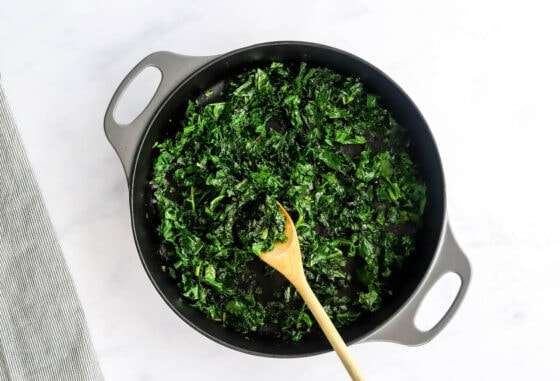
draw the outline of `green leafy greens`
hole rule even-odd
[[[247,335],[253,333],[298,341],[313,329],[315,324],[302,300],[282,276],[267,267],[257,258],[260,252],[270,250],[276,241],[284,240],[284,218],[274,201],[279,200],[294,219],[300,241],[306,274],[312,288],[337,326],[349,324],[364,313],[376,311],[387,293],[386,281],[415,249],[414,234],[421,224],[426,200],[426,187],[407,151],[407,133],[380,104],[378,96],[367,93],[359,80],[342,76],[326,68],[273,64],[268,67],[251,69],[227,81],[217,100],[209,102],[188,101],[177,136],[157,142],[152,179],[153,193],[160,219],[158,231],[162,241],[160,253],[164,261],[163,270],[176,281],[184,298],[208,317]],[[215,96],[210,90],[205,97]]]

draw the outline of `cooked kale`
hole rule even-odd
[[[421,224],[426,200],[426,186],[409,154],[407,133],[380,104],[380,98],[366,91],[360,81],[323,68],[273,63],[268,67],[249,70],[227,81],[217,102],[185,101],[186,109],[175,137],[157,142],[152,181],[160,222],[158,230],[162,242],[160,253],[164,262],[163,270],[175,280],[183,297],[208,317],[247,335],[254,333],[297,341],[311,331],[315,324],[302,300],[282,276],[258,259],[259,252],[270,250],[276,241],[284,239],[284,218],[274,201],[279,200],[294,219],[300,242],[306,275],[312,288],[337,326],[347,325],[364,313],[376,311],[387,293],[387,281],[415,249],[415,232]],[[208,91],[202,98],[215,95]]]

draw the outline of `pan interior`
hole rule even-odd
[[[184,320],[203,334],[227,346],[252,354],[279,357],[313,355],[331,350],[330,345],[320,332],[309,335],[299,342],[291,343],[256,335],[247,337],[210,320],[183,300],[175,283],[161,269],[162,262],[157,253],[160,243],[156,230],[159,223],[159,218],[151,200],[152,190],[149,185],[154,157],[153,143],[176,134],[179,121],[183,116],[187,100],[197,98],[211,88],[217,95],[226,78],[252,68],[265,66],[276,60],[288,64],[298,64],[303,60],[310,65],[326,67],[341,74],[360,78],[368,90],[380,96],[383,107],[389,110],[398,123],[409,130],[412,142],[410,152],[414,161],[419,164],[421,173],[427,184],[427,201],[423,225],[417,236],[417,249],[406,262],[402,270],[394,275],[389,286],[393,291],[392,295],[386,296],[382,307],[374,313],[365,314],[355,322],[339,331],[347,343],[356,342],[374,330],[393,315],[410,297],[426,273],[435,254],[443,226],[445,205],[442,169],[438,153],[432,136],[422,116],[409,98],[396,84],[377,69],[361,59],[338,50],[318,45],[301,43],[270,43],[238,50],[220,57],[206,65],[184,81],[166,101],[151,121],[137,154],[130,191],[131,208],[134,234],[142,262],[155,287],[172,309]]]

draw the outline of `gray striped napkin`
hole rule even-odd
[[[103,379],[91,342],[83,312],[60,247],[55,236],[35,179],[26,156],[3,92],[0,85],[0,381],[40,381],[51,380],[62,381],[99,380]]]

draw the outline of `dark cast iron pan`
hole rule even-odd
[[[258,335],[247,337],[210,320],[182,299],[178,287],[161,269],[162,262],[157,253],[160,242],[156,230],[158,220],[151,202],[151,190],[148,183],[151,173],[154,142],[175,134],[180,116],[184,112],[186,100],[196,98],[209,89],[218,87],[228,78],[250,68],[268,65],[274,60],[288,64],[306,61],[309,65],[327,67],[341,74],[360,78],[369,91],[379,95],[383,106],[388,109],[397,122],[409,130],[411,137],[411,153],[428,185],[428,198],[423,226],[417,236],[417,249],[392,280],[393,294],[385,299],[380,309],[341,329],[341,334],[347,343],[370,341],[389,341],[409,345],[420,345],[430,340],[441,331],[455,313],[465,295],[470,279],[470,264],[454,239],[447,221],[443,171],[435,141],[424,119],[412,101],[396,83],[374,66],[355,56],[334,48],[305,42],[271,42],[242,48],[219,56],[205,57],[185,56],[167,52],[157,52],[146,57],[127,75],[116,91],[107,109],[104,124],[107,137],[121,159],[128,182],[133,233],[142,263],[154,286],[168,305],[181,319],[206,336],[226,346],[252,354],[277,357],[309,356],[331,350],[328,341],[318,332],[297,343],[288,343]],[[139,73],[149,67],[155,67],[163,74],[159,86],[150,102],[135,120],[127,125],[119,125],[114,118],[114,110],[123,92]],[[461,282],[457,295],[448,310],[435,326],[427,331],[419,330],[414,323],[415,315],[425,295],[443,275],[450,272],[458,275]]]

